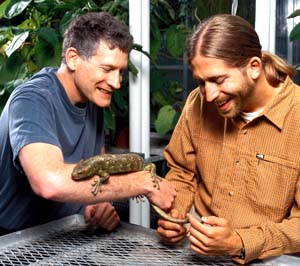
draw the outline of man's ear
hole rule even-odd
[[[249,77],[253,79],[253,80],[257,80],[261,74],[262,70],[262,62],[260,58],[255,56],[251,58],[247,65],[248,73]]]
[[[80,58],[80,57],[76,48],[72,47],[71,47],[67,49],[65,56],[66,64],[69,70],[74,71],[76,70],[77,63]]]

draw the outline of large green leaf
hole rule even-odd
[[[35,46],[35,52],[34,57],[37,67],[40,68],[47,66],[59,66],[61,57],[60,50],[61,52],[60,46],[53,46],[48,42],[43,39],[41,39]]]
[[[298,9],[296,10],[290,14],[287,18],[293,18],[299,16],[300,16],[300,9]]]
[[[10,19],[22,13],[25,8],[33,1],[31,0],[11,0],[7,6],[4,14],[6,18]]]
[[[186,28],[183,27],[185,26],[179,25],[171,25],[167,31],[166,38],[166,45],[169,52],[172,56],[177,57],[181,56],[183,53],[185,49],[185,47],[187,32]]]
[[[16,35],[15,35],[12,41],[9,46],[5,49],[6,55],[9,57],[15,51],[22,46],[25,41],[29,35],[29,31],[27,31],[20,34]]]
[[[290,33],[289,37],[290,41],[300,40],[300,23],[299,23],[295,26],[294,27]]]
[[[66,12],[63,17],[60,21],[59,28],[60,34],[63,36],[64,33],[67,28],[72,20],[77,17],[81,14],[81,11],[79,10],[75,11],[70,12],[72,11],[70,11]]]
[[[56,46],[60,44],[56,31],[52,28],[45,27],[41,27],[37,32],[39,40],[40,38],[44,40],[50,44],[55,47]]]
[[[115,115],[110,107],[109,107],[102,109],[104,110],[104,114],[105,128],[113,130],[117,129],[116,128],[116,122]]]
[[[157,22],[155,18],[151,20],[151,29],[150,36],[151,34],[150,45],[150,51],[151,57],[154,61],[155,60],[159,51],[161,47],[161,33]]]
[[[22,58],[18,52],[14,53],[8,58],[6,58],[5,62],[1,62],[0,75],[0,83],[1,85],[7,83],[11,80],[13,80],[17,77],[21,75],[24,71],[24,66]]]
[[[155,128],[156,130],[159,135],[164,135],[174,128],[174,124],[173,123],[176,112],[172,106],[170,105],[165,105],[167,106],[163,106],[160,110],[157,118],[155,122]]]
[[[11,0],[5,0],[2,4],[1,2],[0,9],[0,18],[3,18],[5,14],[6,7],[7,7],[10,1]]]

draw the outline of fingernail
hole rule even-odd
[[[205,222],[207,221],[207,217],[203,216],[202,215],[201,219],[204,223]]]

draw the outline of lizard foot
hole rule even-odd
[[[91,184],[92,188],[91,193],[95,196],[99,193],[97,192],[101,192],[101,185],[102,183],[100,179],[99,180],[95,180],[92,184],[92,186]]]
[[[160,184],[158,183],[162,182],[162,178],[155,174],[155,175],[152,176],[153,180],[152,181],[154,185],[153,186],[159,190],[160,190]]]
[[[146,170],[150,171],[152,179],[153,184],[154,184],[153,186],[159,190],[160,188],[159,182],[163,181],[162,180],[162,178],[156,174],[156,167],[154,163],[148,163],[144,168],[144,170]]]
[[[142,195],[138,195],[132,198],[135,198],[137,203],[144,202],[145,202],[144,196]]]

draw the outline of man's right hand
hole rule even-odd
[[[157,231],[160,236],[162,241],[167,244],[175,244],[181,241],[186,235],[188,231],[188,229],[181,224],[174,223],[160,218],[158,221],[158,226]],[[174,209],[172,209],[170,213],[171,216],[175,218],[180,218],[178,210]]]
[[[168,181],[167,180],[162,178],[162,180],[159,184],[159,188],[155,187],[151,184],[151,190],[145,195],[149,200],[152,203],[156,205],[165,211],[166,211],[170,210],[174,201],[176,194],[176,190],[174,186]]]

